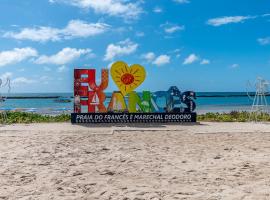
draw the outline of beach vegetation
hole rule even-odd
[[[63,114],[52,116],[54,115],[44,115],[35,113],[19,112],[8,112],[5,114],[1,113],[1,117],[0,119],[2,123],[12,124],[17,123],[41,123],[60,122],[69,122],[70,120],[70,114]]]
[[[233,111],[229,113],[209,113],[198,115],[197,120],[198,121],[220,122],[239,122],[258,121],[270,121],[270,114],[266,113],[256,114],[257,113],[252,113],[245,111],[241,112],[235,111]]]

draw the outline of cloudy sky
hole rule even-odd
[[[73,92],[73,68],[96,68],[99,76],[101,68],[109,67],[115,61],[122,60],[130,64],[139,63],[147,69],[147,79],[138,90],[166,90],[172,85],[176,85],[182,90],[209,91],[245,91],[247,80],[254,81],[257,75],[270,80],[270,0],[221,0],[217,1],[207,0],[94,0],[0,0],[0,76],[4,79],[9,76],[12,81],[12,92]],[[116,90],[112,80],[107,91]]]

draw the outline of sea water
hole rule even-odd
[[[68,97],[73,101],[72,97],[73,93],[19,93],[8,94],[9,97],[23,97],[26,99],[8,99],[4,102],[0,102],[0,110],[13,110],[30,112],[48,114],[55,114],[68,113],[72,112],[73,108],[73,102],[61,103],[54,101],[58,98],[49,98],[47,99],[43,97]],[[250,111],[253,101],[254,96],[250,97],[247,94],[243,92],[234,93],[230,92],[199,92],[195,101],[197,106],[196,111],[197,113],[218,112],[244,111]],[[108,97],[106,100],[105,105],[108,105],[110,98]],[[267,100],[270,104],[270,97],[266,97]],[[40,98],[28,98],[26,97],[42,97]],[[110,96],[109,92],[107,96]]]

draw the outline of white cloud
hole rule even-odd
[[[173,0],[174,2],[182,4],[190,3],[190,1],[188,0]]]
[[[4,82],[7,78],[11,78],[13,74],[12,72],[7,72],[3,74],[0,76],[0,79]]]
[[[174,33],[178,31],[182,31],[185,30],[185,26],[175,25],[177,24],[171,24],[167,22],[167,23],[161,25],[162,28],[164,28],[164,31],[169,34],[170,34]]]
[[[71,20],[65,28],[61,29],[50,27],[42,27],[44,26],[33,28],[24,28],[19,32],[7,32],[2,36],[8,38],[13,38],[19,40],[28,40],[40,42],[53,41],[59,41],[64,39],[83,38],[84,38],[101,34],[105,32],[111,27],[107,24],[101,23],[88,23],[84,21],[78,20]]]
[[[160,66],[170,63],[171,57],[167,55],[164,54],[156,57],[156,56],[153,52],[149,52],[147,53],[142,55],[141,58],[146,60],[146,61],[155,65]]]
[[[35,63],[40,64],[50,64],[63,65],[71,62],[77,59],[83,55],[85,55],[91,53],[91,49],[78,49],[66,47],[57,53],[53,55],[49,56],[45,55],[42,55],[34,61]]]
[[[43,70],[47,72],[51,71],[51,68],[50,68],[46,66],[42,68],[44,69]]]
[[[136,31],[136,36],[139,37],[144,37],[145,35],[145,33],[143,32],[138,31],[137,33]]]
[[[120,42],[116,44],[110,44],[107,46],[106,53],[104,59],[104,60],[108,61],[109,60],[113,60],[115,57],[124,55],[128,55],[133,53],[137,50],[138,44],[134,43],[128,39],[125,40]]]
[[[267,38],[259,38],[258,41],[260,45],[269,45],[270,43],[270,37],[265,37]]]
[[[190,54],[184,61],[183,64],[186,65],[191,64],[199,60],[199,57],[198,56],[194,54]]]
[[[172,33],[186,29],[183,27],[185,26],[173,26],[169,28],[165,28],[165,32],[168,33]]]
[[[11,81],[12,84],[16,86],[19,86],[28,84],[37,83],[48,84],[53,80],[52,77],[48,76],[44,76],[36,77],[36,79],[33,79],[25,77],[21,76],[23,77],[18,77],[12,80]]]
[[[140,2],[142,1],[136,1],[135,3],[128,0],[53,0],[53,2],[64,3],[83,9],[91,9],[95,11],[96,13],[101,14],[105,14],[110,16],[114,16],[121,17],[127,19],[136,19],[143,11],[141,7],[140,6]]]
[[[153,52],[149,52],[147,53],[142,55],[142,58],[148,61],[148,62],[152,62],[155,58],[155,54]]]
[[[11,81],[13,85],[14,84],[16,85],[25,84],[29,84],[37,82],[36,81],[32,79],[30,79],[23,77],[19,77],[17,78],[16,78]]]
[[[109,26],[109,25],[102,23],[89,23],[79,20],[71,20],[67,26],[63,31],[65,38],[85,37],[93,36],[101,34],[108,30]]]
[[[67,69],[65,65],[60,66],[57,70],[59,72],[63,72],[67,70]]]
[[[51,77],[47,76],[42,76],[41,75],[40,80],[44,81],[47,80],[51,80]]]
[[[6,65],[18,63],[22,61],[32,57],[36,57],[38,54],[36,50],[30,47],[25,47],[27,48],[15,48],[12,50],[8,51],[4,51],[0,52],[0,67],[2,66],[6,66]]]
[[[166,55],[161,55],[157,57],[153,62],[153,64],[160,66],[163,65],[170,63],[170,56]]]
[[[7,32],[2,36],[6,38],[11,38],[19,40],[29,40],[43,42],[51,40],[52,41],[56,41],[60,40],[60,38],[59,29],[48,27],[41,27],[37,28],[25,28],[23,29],[19,32]]]
[[[241,65],[237,64],[233,64],[232,63],[231,68],[237,68]]]
[[[199,63],[202,65],[206,65],[211,63],[210,60],[206,59],[204,59]]]
[[[177,58],[181,57],[181,49],[175,49],[169,52],[169,53],[173,55]]]
[[[255,16],[224,16],[224,17],[209,19],[207,22],[208,25],[215,26],[217,27],[218,26],[224,25],[232,23],[240,23],[245,21],[249,19],[253,19],[257,17]]]
[[[164,10],[160,7],[155,7],[153,10],[153,12],[158,13],[162,13],[163,11]]]
[[[267,14],[263,14],[262,17],[269,17],[270,15],[268,12]]]

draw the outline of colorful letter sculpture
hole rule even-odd
[[[124,97],[121,92],[119,92],[117,91],[112,94],[111,100],[108,107],[108,111],[111,112],[126,112],[127,110],[126,102],[125,101]]]
[[[133,91],[142,84],[146,77],[145,69],[141,65],[135,64],[129,67],[125,62],[119,61],[113,64],[110,70],[110,75],[120,91],[113,92],[111,96],[108,94],[106,95],[104,91],[108,87],[109,79],[109,72],[106,68],[101,71],[101,80],[99,85],[96,84],[96,69],[74,69],[74,113],[71,114],[72,123],[143,123],[156,122],[163,123],[172,122],[196,122],[196,114],[194,111],[196,107],[194,100],[196,96],[195,92],[189,91],[181,93],[179,89],[175,86],[170,87],[168,91],[160,91],[152,93],[149,91],[144,91],[140,93]]]
[[[80,101],[75,101],[74,110],[74,112],[80,113],[81,111],[81,105],[88,106],[88,112],[106,112],[107,110],[104,104],[104,102],[106,98],[106,96],[103,91],[107,88],[109,79],[108,72],[108,70],[103,69],[102,72],[101,79],[101,83],[98,87],[95,82],[96,78],[96,73],[95,69],[75,69],[74,72],[74,97],[76,98],[80,97]],[[88,100],[83,100],[83,98],[85,98]],[[89,86],[91,90],[89,92]]]
[[[112,78],[119,89],[124,96],[135,90],[136,88],[144,82],[146,74],[145,69],[141,66],[137,64],[133,65],[130,68],[126,63],[119,61],[115,63],[114,63],[111,68],[111,74]]]

